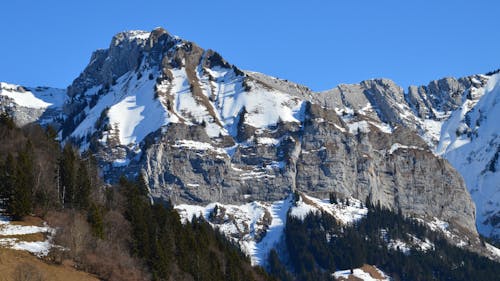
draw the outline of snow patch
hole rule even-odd
[[[409,146],[403,145],[399,143],[394,143],[388,151],[389,154],[393,154],[396,150],[401,149],[408,149],[421,150],[425,150],[420,147],[416,146]]]
[[[344,270],[336,271],[333,275],[334,279],[337,280],[351,280],[353,279],[349,277],[352,276],[361,280],[366,281],[390,281],[391,279],[383,272],[379,269],[374,266],[373,267],[382,277],[382,279],[375,278],[370,275],[371,274],[362,269],[364,268],[359,268],[353,269],[353,273],[351,275],[351,270]]]
[[[299,199],[291,209],[290,214],[293,216],[303,220],[309,213],[316,213],[325,212],[333,216],[338,221],[344,224],[351,224],[361,219],[367,215],[368,209],[362,205],[361,201],[354,198],[350,198],[345,201],[335,204],[330,203],[330,199],[319,199],[303,194],[302,193]],[[350,204],[346,204],[348,200]]]
[[[366,121],[358,121],[360,122],[355,122],[348,124],[349,132],[351,134],[357,135],[359,133],[366,133],[370,132],[370,126],[368,122]]]
[[[172,144],[172,147],[179,148],[184,148],[192,150],[203,151],[211,151],[220,154],[227,154],[225,149],[221,148],[217,148],[208,143],[191,140],[177,140],[173,146]]]

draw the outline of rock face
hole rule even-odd
[[[426,87],[412,87],[408,93],[388,79],[369,80],[353,85],[342,85],[323,93],[313,93],[306,87],[258,73],[243,71],[228,63],[217,53],[171,35],[162,28],[149,32],[134,31],[120,33],[114,37],[108,49],[95,51],[87,67],[68,89],[68,100],[64,105],[65,118],[61,125],[61,136],[79,145],[82,151],[91,149],[101,162],[105,176],[111,181],[122,174],[133,176],[141,174],[148,183],[151,196],[157,200],[171,199],[176,203],[188,202],[207,203],[214,201],[239,204],[254,200],[273,201],[285,198],[296,190],[318,197],[328,197],[329,193],[369,200],[405,214],[425,218],[435,217],[448,222],[463,233],[475,237],[475,207],[461,177],[447,161],[435,155],[433,151],[440,141],[440,136],[430,129],[432,125],[447,118],[442,112],[457,110],[470,88],[483,86],[487,78],[480,76],[458,79],[446,79],[435,82]]]

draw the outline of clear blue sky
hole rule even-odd
[[[134,29],[150,30],[161,25],[173,34],[192,41],[205,48],[215,49],[229,61],[243,69],[254,70],[307,85],[315,90],[329,89],[340,83],[352,83],[371,78],[382,77],[389,78],[406,87],[411,84],[427,84],[428,81],[446,76],[461,76],[489,71],[500,67],[500,1],[424,0],[419,1],[383,0],[315,1],[279,1],[275,0],[229,1],[94,1],[15,0],[2,2],[0,16],[0,80],[25,85],[42,85],[66,87],[85,67],[93,50],[107,47],[113,35],[120,31]]]

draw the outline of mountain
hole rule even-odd
[[[498,153],[494,124],[498,74],[472,76],[458,79],[448,78],[431,82],[428,86],[412,87],[406,92],[392,81],[385,79],[366,80],[358,84],[340,85],[331,90],[317,93],[303,86],[259,73],[242,70],[226,61],[215,51],[207,50],[158,28],[150,32],[138,31],[123,32],[114,36],[109,48],[95,51],[85,69],[65,91],[46,88],[28,88],[2,83],[1,104],[4,110],[12,113],[20,125],[35,121],[55,126],[62,141],[74,143],[80,150],[92,152],[100,163],[104,177],[110,182],[116,182],[121,175],[144,177],[150,197],[157,202],[171,200],[174,204],[210,214],[198,208],[218,202],[223,208],[243,215],[242,226],[261,220],[262,233],[248,238],[257,243],[275,231],[280,238],[280,214],[287,214],[294,193],[314,201],[332,196],[381,206],[430,223],[437,222],[455,243],[495,258],[494,250],[480,248],[477,230],[491,238],[499,235],[499,201],[496,183]],[[255,212],[239,212],[240,208],[261,210],[256,218]],[[240,246],[246,233],[238,231]]]
[[[477,219],[476,224],[480,233],[486,236],[498,239],[500,234],[500,188],[498,184],[497,160],[498,154],[497,126],[494,121],[498,115],[497,100],[500,93],[499,74],[494,72],[486,75],[475,75],[458,79],[448,78],[430,82],[427,86],[411,86],[406,93],[391,81],[384,79],[365,81],[355,85],[341,85],[334,89],[314,95],[315,101],[326,107],[347,112],[357,112],[375,119],[379,125],[387,125],[392,128],[402,126],[415,130],[428,145],[430,150],[437,156],[444,158],[462,175],[476,205],[477,211]]]
[[[63,117],[62,114],[62,108],[67,100],[66,91],[63,89],[58,89],[46,87],[41,87],[31,88],[0,82],[0,109],[2,112],[6,112],[13,117],[16,123],[21,126],[31,123],[37,122],[43,125],[60,123]]]

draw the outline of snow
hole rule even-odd
[[[329,199],[319,199],[303,194],[302,194],[298,202],[292,208],[290,214],[295,217],[303,219],[310,213],[318,213],[322,211],[332,215],[338,221],[344,224],[351,224],[361,219],[367,215],[368,211],[366,207],[362,206],[361,201],[354,198],[349,198],[349,205],[343,203],[335,204],[331,204]]]
[[[286,167],[286,163],[283,161],[272,161],[272,162],[266,165],[265,168],[269,170],[279,169],[280,170],[285,168]]]
[[[214,203],[204,206],[190,205],[184,204],[175,206],[183,222],[190,221],[193,216],[198,217],[202,216],[214,227],[239,244],[243,252],[249,256],[253,265],[259,265],[264,266],[267,261],[267,257],[271,249],[275,248],[282,241],[288,212],[292,216],[303,219],[307,214],[321,210],[332,215],[343,224],[350,224],[366,216],[367,212],[367,208],[361,207],[361,201],[351,198],[349,200],[351,205],[339,204],[330,204],[328,199],[318,199],[301,193],[301,199],[294,204],[292,195],[283,200],[268,203],[256,201],[239,206],[226,204]],[[223,223],[215,223],[209,219],[210,215],[213,211],[216,205],[221,209],[225,209],[225,215]],[[260,241],[258,232],[262,233],[266,232]],[[265,220],[266,215],[271,219],[271,223]],[[245,193],[244,197],[248,198],[251,196]]]
[[[127,31],[127,33],[131,39],[147,40],[150,36],[150,32],[148,32],[140,30],[130,30],[132,31]]]
[[[494,163],[497,152],[500,148],[500,142],[498,122],[500,118],[500,74],[496,74],[490,77],[484,88],[474,90],[473,100],[465,100],[462,106],[451,114],[450,118],[443,123],[438,146],[435,150],[437,154],[447,159],[458,172],[462,175],[476,205],[476,223],[479,233],[489,237],[494,236],[500,236],[500,228],[487,223],[487,219],[500,210],[500,168],[498,162]],[[465,133],[456,134],[467,130],[473,132],[469,134]]]
[[[111,87],[109,92],[100,97],[99,101],[93,108],[89,109],[85,118],[72,133],[73,137],[83,136],[94,131],[94,126],[103,111],[107,110],[107,114],[111,128],[111,135],[117,135],[120,144],[127,145],[135,144],[143,140],[148,134],[157,130],[172,121],[176,121],[175,116],[171,117],[161,103],[152,97],[154,89],[155,80],[148,80],[149,73],[145,73],[138,81],[134,72],[129,72],[117,80],[117,84]],[[95,92],[98,88],[94,87],[86,92]]]
[[[55,235],[55,229],[45,226],[41,227],[37,226],[23,225],[15,225],[10,222],[6,217],[0,216],[0,246],[10,248],[16,250],[20,250],[27,251],[39,257],[46,256],[54,245],[52,243],[53,236]],[[48,238],[43,241],[22,241],[22,235],[34,234],[36,233],[43,233],[48,234]],[[18,237],[11,237],[16,236]]]
[[[391,134],[393,131],[392,127],[389,125],[385,123],[380,122],[368,122],[372,125],[376,127],[382,132],[386,133],[387,134]]]
[[[409,255],[411,247],[405,242],[399,239],[391,239],[388,244],[388,248],[391,249],[399,251],[405,254],[405,255]]]
[[[14,225],[4,221],[3,220],[0,224],[0,236],[21,235],[25,235],[29,234],[40,233],[51,232],[52,230],[51,228],[47,227],[30,226]]]
[[[40,109],[45,109],[49,107],[61,107],[66,99],[66,95],[64,90],[44,87],[34,88],[25,88],[25,91],[21,90],[21,86],[0,82],[0,95],[8,97],[14,100],[14,102],[20,106],[24,107]]]
[[[356,135],[358,134],[358,132],[366,133],[370,132],[370,130],[369,123],[366,121],[358,121],[360,122],[355,122],[348,124],[349,132],[350,133]]]
[[[359,268],[353,269],[353,273],[352,276],[353,276],[360,279],[364,281],[387,281],[391,280],[387,275],[377,268],[373,266],[374,269],[378,271],[383,278],[384,279],[377,279],[373,277],[367,272],[366,272],[361,268]],[[337,280],[352,280],[348,278],[351,274],[351,270],[339,270],[341,271],[336,271],[333,275],[336,281]]]
[[[264,137],[261,137],[257,138],[257,143],[260,144],[269,145],[273,145],[275,146],[279,144],[280,142],[280,140],[279,139]]]
[[[244,181],[247,180],[252,180],[256,179],[270,177],[268,178],[272,178],[275,176],[273,175],[269,175],[264,171],[260,171],[256,170],[258,171],[252,171],[245,173],[240,174],[239,179],[240,180]]]
[[[130,163],[130,159],[115,159],[112,163],[113,167],[121,167],[126,166]]]
[[[271,250],[276,247],[278,243],[282,240],[284,231],[286,224],[286,219],[288,211],[292,205],[292,196],[290,196],[284,200],[274,202],[271,207],[272,222],[264,237],[260,242],[256,244],[252,257],[252,264],[257,265],[262,265],[266,264],[268,255]]]
[[[215,228],[240,244],[242,251],[250,257],[253,265],[263,265],[267,260],[267,256],[269,252],[281,238],[283,234],[284,226],[291,199],[287,199],[271,203],[257,202],[248,203],[240,206],[234,205],[216,203],[212,203],[204,207],[200,206],[183,204],[174,207],[178,211],[183,222],[190,221],[192,217],[203,217]],[[210,221],[210,215],[213,211],[216,205],[220,210],[224,209],[225,215],[222,223],[217,223]],[[271,217],[271,225],[266,225],[265,220],[266,214]],[[265,231],[265,235],[262,240],[258,241],[257,236]],[[240,237],[238,240],[234,237]]]
[[[47,256],[49,252],[53,245],[52,245],[50,240],[45,240],[47,241],[29,242],[21,241],[14,244],[13,243],[12,249],[17,250],[27,251],[39,257]]]
[[[396,150],[401,149],[407,149],[424,150],[420,147],[416,146],[409,146],[403,145],[399,143],[395,143],[391,145],[391,147],[388,152],[389,154],[393,154]]]
[[[500,249],[488,243],[485,243],[487,250],[493,255],[497,257],[497,259],[500,258]]]
[[[227,154],[225,149],[221,148],[217,148],[208,143],[191,140],[177,140],[173,146],[172,144],[172,147],[179,148],[184,148],[192,150],[203,151],[211,151],[220,154]]]
[[[417,237],[408,233],[406,235],[410,238],[410,242],[406,242],[400,239],[389,239],[388,242],[388,248],[391,249],[400,251],[406,255],[410,255],[410,250],[413,249],[423,252],[426,252],[435,248],[435,245],[426,238],[424,240],[420,239]]]
[[[443,123],[443,121],[439,121],[430,119],[426,119],[422,121],[421,125],[424,129],[424,133],[422,137],[431,147],[434,147],[439,141],[441,134],[441,130]]]

